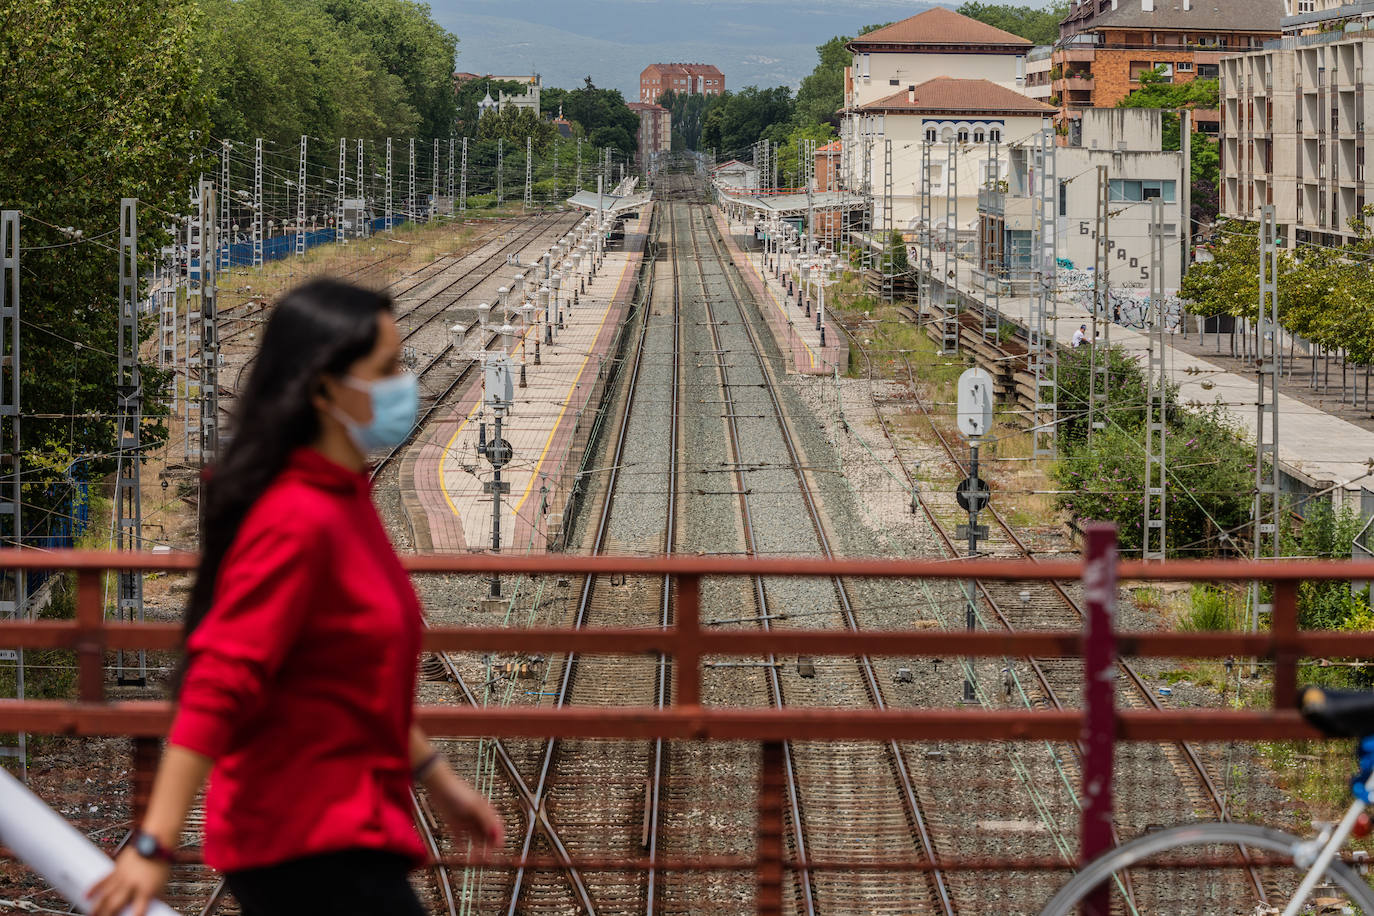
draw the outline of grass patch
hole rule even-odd
[[[1196,583],[1191,588],[1187,605],[1181,612],[1177,621],[1177,629],[1186,632],[1228,632],[1238,629],[1243,615],[1243,609],[1234,590]]]

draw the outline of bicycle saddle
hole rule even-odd
[[[1361,738],[1374,735],[1374,691],[1334,690],[1309,685],[1302,692],[1299,703],[1303,718],[1330,737],[1350,737]]]

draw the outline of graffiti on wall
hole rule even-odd
[[[1149,312],[1149,290],[1136,287],[1113,287],[1107,289],[1106,302],[1098,316],[1137,330],[1145,329]],[[1089,269],[1060,269],[1057,273],[1057,285],[1060,300],[1071,304],[1089,316],[1093,313],[1093,291],[1095,270]],[[1175,291],[1168,291],[1164,297],[1163,306],[1166,325],[1170,330],[1178,329],[1182,324],[1183,306]]]

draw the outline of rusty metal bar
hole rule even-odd
[[[1080,856],[1083,861],[1091,861],[1114,846],[1113,787],[1116,725],[1115,688],[1117,661],[1112,624],[1117,594],[1115,525],[1099,524],[1085,526],[1083,593],[1085,626],[1084,655],[1084,710],[1080,743],[1082,750],[1082,802],[1080,828]],[[1104,885],[1086,899],[1080,910],[1083,916],[1109,916],[1110,890]]]
[[[78,696],[83,703],[99,703],[105,699],[103,667],[105,647],[105,626],[101,586],[102,571],[97,569],[82,569],[77,574],[76,627],[74,646],[78,664]]]
[[[786,784],[783,743],[769,740],[761,746],[756,829],[756,912],[761,916],[782,916],[783,887],[784,819]]]
[[[419,706],[416,718],[430,735],[631,739],[731,740],[982,741],[1023,740],[1076,741],[1080,735],[1082,714],[1074,710],[1054,711],[892,708],[887,710],[828,708],[671,707],[661,711],[652,707],[538,708]],[[1318,739],[1322,734],[1306,724],[1296,710],[1173,709],[1162,711],[1118,710],[1117,740],[1149,742],[1188,740],[1202,741]],[[0,728],[48,734],[162,736],[171,722],[173,707],[166,701],[134,701],[104,704],[41,700],[0,702]]]
[[[402,556],[403,565],[414,574],[547,574],[708,575],[823,576],[902,578],[1021,580],[1080,579],[1083,563],[1074,560],[978,559],[949,560],[868,558],[756,557],[694,555],[650,556],[547,554],[523,555],[451,554]],[[1128,560],[1118,563],[1118,578],[1123,581],[1239,581],[1374,580],[1374,561],[1301,560],[1268,562],[1245,560],[1173,560],[1149,564]],[[192,553],[132,554],[109,551],[62,550],[46,552],[0,549],[0,568],[84,570],[187,571],[195,569],[197,560]]]
[[[684,575],[677,578],[677,595],[675,629],[667,634],[673,636],[673,642],[665,651],[676,651],[677,670],[678,676],[676,706],[698,707],[701,702],[701,667],[702,647],[705,635],[700,631],[700,577],[693,575]]]
[[[1297,582],[1283,581],[1274,584],[1274,602],[1271,617],[1271,631],[1274,641],[1273,701],[1275,709],[1293,709],[1297,702],[1297,664],[1299,655],[1298,638]]]
[[[772,651],[779,654],[905,656],[998,656],[1077,657],[1083,654],[1083,634],[1068,630],[966,632],[865,630],[859,633],[819,630],[775,630],[770,634],[744,630],[702,631],[697,639],[701,655],[754,655]],[[425,631],[423,649],[433,652],[483,651],[518,652],[574,651],[583,654],[673,653],[680,639],[676,630],[589,628],[574,631],[554,628],[443,627]],[[1374,633],[1297,631],[1281,643],[1279,634],[1124,632],[1115,636],[1120,657],[1223,658],[1230,656],[1272,656],[1287,647],[1300,658],[1374,656]],[[86,632],[76,621],[5,622],[0,622],[0,644],[30,649],[76,648]],[[160,623],[126,624],[110,622],[102,629],[105,649],[175,650],[181,645],[181,626]]]

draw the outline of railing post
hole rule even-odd
[[[75,648],[78,659],[78,694],[81,701],[88,703],[99,703],[105,700],[103,669],[105,640],[103,629],[105,625],[102,592],[102,571],[95,569],[82,569],[76,573],[77,585],[76,616],[79,635]]]
[[[1274,644],[1274,670],[1273,691],[1274,709],[1292,709],[1297,703],[1297,668],[1298,654],[1295,645],[1298,634],[1297,583],[1293,581],[1279,581],[1274,583],[1274,600],[1271,618],[1271,633]]]
[[[695,575],[681,575],[677,581],[677,596],[675,622],[677,645],[675,654],[678,676],[676,705],[687,706],[699,706],[701,690],[700,611],[700,577]]]
[[[156,738],[143,736],[132,738],[132,822],[135,828],[142,824],[151,794],[153,780],[158,766],[160,754],[160,741]]]
[[[1117,594],[1117,545],[1116,526],[1097,522],[1085,527],[1085,543],[1082,587],[1086,614],[1084,642],[1084,713],[1081,739],[1082,753],[1082,803],[1080,833],[1080,857],[1085,863],[1109,850],[1113,843],[1113,764],[1116,729],[1115,703],[1116,649],[1113,621]],[[1085,901],[1080,911],[1085,916],[1109,916],[1110,886],[1105,883]]]
[[[757,808],[756,847],[756,911],[759,916],[782,916],[782,901],[785,786],[784,761],[784,749],[781,742],[770,741],[762,743]]]

